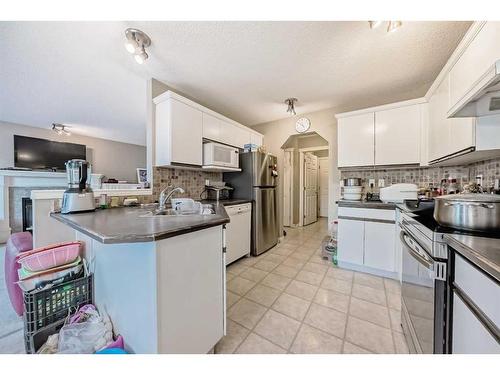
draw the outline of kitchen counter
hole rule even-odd
[[[147,242],[155,241],[228,223],[229,219],[223,204],[214,204],[215,210],[215,215],[171,216],[145,216],[152,210],[139,207],[127,207],[98,210],[91,212],[71,214],[51,213],[51,217],[92,238],[104,244]]]
[[[488,274],[500,282],[500,239],[494,238],[489,238],[459,234],[446,234],[444,238],[448,245],[449,245],[460,254]]]
[[[223,205],[224,206],[230,206],[242,204],[246,203],[250,203],[253,201],[249,199],[240,199],[234,198],[236,199],[229,199],[219,200],[219,204]],[[208,200],[202,200],[201,202],[205,204],[206,203],[215,204],[217,203],[216,200],[210,200],[206,199]]]
[[[340,200],[337,202],[339,207],[361,208],[374,209],[385,209],[390,210],[395,209],[396,205],[393,203],[386,203],[378,201],[356,201]]]

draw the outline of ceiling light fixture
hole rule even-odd
[[[380,26],[383,22],[384,21],[369,21],[370,28],[373,29],[374,29]]]
[[[52,123],[52,130],[56,132],[59,135],[63,135],[70,136],[71,134],[71,132],[67,130],[68,126],[62,124],[56,123]]]
[[[295,106],[295,102],[299,101],[298,100],[297,98],[288,98],[283,102],[288,105],[287,109],[287,113],[289,113],[292,115],[296,115]]]
[[[388,28],[387,27],[387,32],[393,32],[400,28],[402,25],[402,21],[389,21]]]
[[[139,29],[129,28],[125,30],[126,41],[124,46],[129,53],[134,54],[135,61],[139,64],[143,64],[148,57],[149,57],[145,50],[145,49],[151,45],[151,38]]]

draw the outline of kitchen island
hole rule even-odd
[[[84,254],[94,275],[95,305],[108,313],[113,323],[115,333],[123,335],[128,351],[136,353],[208,353],[223,336],[225,331],[225,268],[223,248],[224,225],[230,221],[222,204],[213,204],[214,215],[152,215],[149,208],[114,208],[85,213],[63,215],[58,213],[51,213],[52,218],[70,227],[74,233],[74,239],[85,242]]]

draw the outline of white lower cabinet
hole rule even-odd
[[[226,266],[240,258],[250,254],[251,234],[251,213],[252,207],[251,203],[245,203],[245,204],[230,206],[226,207],[226,211],[231,220],[226,226]]]
[[[401,258],[400,254],[396,253],[402,248],[396,246],[396,225],[393,221],[395,217],[395,210],[389,210],[368,209],[360,208],[349,208],[339,207],[338,242],[338,258],[340,266],[364,272],[372,273],[389,277],[398,278],[399,269],[398,264]]]
[[[396,271],[395,263],[396,259],[395,252],[396,248],[395,239],[395,224],[390,223],[372,222],[366,221],[364,229],[364,265],[374,268],[390,272]]]
[[[364,229],[364,222],[355,220],[345,219],[338,219],[338,261],[357,264],[363,264],[363,257],[364,239],[363,235]]]

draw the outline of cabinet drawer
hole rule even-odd
[[[456,253],[455,262],[455,283],[484,313],[496,326],[500,326],[500,285],[495,282],[478,270],[462,257]]]
[[[342,207],[338,207],[338,216],[357,218],[364,219],[370,219],[391,221],[395,221],[395,210],[373,209],[362,208]]]

